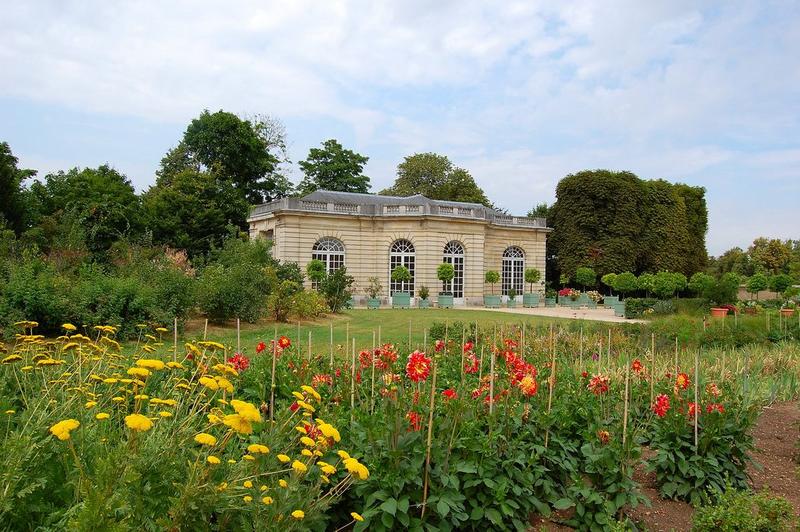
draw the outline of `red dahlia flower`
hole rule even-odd
[[[451,388],[443,391],[442,394],[444,396],[445,400],[451,400],[456,398],[457,394],[455,390]]]
[[[406,373],[409,379],[415,382],[421,382],[426,380],[430,372],[431,363],[431,359],[425,356],[425,353],[419,351],[415,351],[409,355],[406,367]]]
[[[286,349],[291,346],[291,342],[289,338],[285,336],[281,336],[278,340],[278,346],[282,349]]]
[[[697,412],[697,404],[693,402],[689,402],[688,409],[688,415],[690,418],[694,418]]]
[[[421,415],[414,411],[409,411],[406,416],[406,419],[408,419],[410,425],[408,431],[419,431],[421,428]]]
[[[712,403],[708,405],[706,409],[708,414],[709,413],[716,412],[721,414],[724,413],[724,408],[722,404],[718,403]]]
[[[464,369],[465,373],[469,374],[473,374],[478,372],[479,368],[479,362],[477,358],[471,353],[466,357],[467,359],[464,365]]]
[[[609,443],[610,439],[610,434],[608,431],[604,430],[598,430],[597,432],[597,436],[601,443],[605,445]]]
[[[664,417],[670,408],[670,401],[668,396],[664,394],[661,394],[656,397],[654,404],[652,406],[652,411],[659,417]]]
[[[474,343],[470,341],[468,341],[464,344],[463,349],[463,351],[466,353],[472,351],[474,347]]]
[[[591,379],[587,387],[591,391],[596,395],[601,395],[606,393],[609,391],[610,383],[610,378],[607,376],[596,374]]]
[[[435,343],[434,347],[436,352],[441,352],[445,347],[445,342],[442,340],[436,340]]]
[[[721,392],[718,387],[715,383],[709,383],[706,387],[706,392],[716,398],[720,396]]]
[[[636,373],[642,372],[643,366],[640,360],[636,359],[632,362],[631,367],[632,371]]]
[[[528,374],[523,377],[519,382],[518,386],[524,395],[529,397],[535,395],[538,389],[538,384],[533,375]]]
[[[249,358],[245,356],[240,353],[235,353],[235,355],[227,359],[227,362],[232,365],[235,370],[240,371],[246,370],[249,366],[250,362]]]
[[[675,388],[676,392],[680,390],[686,390],[690,386],[691,382],[687,374],[685,373],[678,373],[675,382]]]
[[[266,344],[262,341],[258,343],[256,347],[256,353],[259,354],[266,349]]]

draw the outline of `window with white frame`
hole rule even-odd
[[[415,249],[412,243],[405,239],[399,239],[392,244],[390,248],[389,264],[390,294],[397,292],[407,292],[414,296],[415,260]],[[395,281],[391,279],[391,273],[397,266],[405,266],[409,271],[411,275],[411,281]]]
[[[502,281],[501,279],[502,295],[508,295],[509,290],[514,289],[517,294],[522,294],[524,286],[524,252],[519,247],[511,246],[504,251],[502,261]]]
[[[450,292],[455,298],[463,298],[464,280],[464,249],[460,242],[454,241],[450,241],[445,245],[443,253],[443,262],[448,263],[453,265],[454,272],[454,276],[452,280],[445,284],[445,292]]]
[[[326,237],[317,241],[312,248],[312,259],[322,261],[325,265],[325,271],[329,274],[344,266],[345,264],[345,249],[343,244],[340,240],[330,237]]]

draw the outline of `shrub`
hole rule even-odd
[[[739,276],[731,271],[722,275],[706,293],[705,297],[715,304],[735,303],[738,298],[738,290],[740,282]]]
[[[347,274],[346,268],[344,266],[323,277],[319,287],[320,292],[322,293],[329,309],[333,312],[339,312],[350,300],[352,296],[352,292],[351,288],[355,281],[353,277]]]
[[[266,306],[271,317],[276,321],[286,321],[293,309],[293,296],[303,288],[293,280],[277,280],[276,284],[272,285],[272,290],[266,301]]]
[[[638,276],[637,281],[637,286],[638,290],[644,291],[646,297],[650,297],[650,294],[653,293],[655,286],[655,276],[651,273],[643,273]]]
[[[377,277],[369,277],[368,280],[367,292],[370,298],[373,299],[377,298],[381,293],[383,288],[380,281]]]
[[[306,268],[306,272],[309,279],[316,285],[324,279],[326,275],[326,268],[324,263],[320,260],[314,259],[307,264]]]
[[[688,289],[699,297],[707,297],[708,293],[712,290],[716,282],[713,276],[698,271],[697,273],[693,274],[688,284]]]
[[[616,282],[617,275],[613,273],[609,273],[601,276],[601,282],[609,288],[609,293],[611,293],[610,290],[613,289]]]
[[[624,272],[624,273],[617,275],[615,279],[614,289],[623,294],[626,294],[637,289],[637,279],[635,275],[629,272]]]
[[[217,322],[238,318],[248,322],[254,322],[263,315],[267,295],[270,291],[270,282],[262,266],[250,263],[241,263],[226,267],[222,264],[211,264],[203,269],[197,283],[196,297],[199,308],[210,320]],[[298,286],[293,281],[292,286]]]
[[[734,530],[742,532],[777,532],[793,530],[795,521],[791,504],[784,498],[770,495],[767,491],[755,494],[744,491],[739,491],[727,486],[723,492],[713,492],[711,498],[716,502],[710,502],[698,508],[693,515],[693,530],[697,532],[716,532],[720,530]]]
[[[575,281],[585,289],[588,286],[594,286],[596,282],[597,274],[592,268],[588,267],[581,267],[576,270],[575,277]]]
[[[302,320],[311,319],[315,318],[323,314],[328,309],[324,297],[316,291],[300,290],[294,294],[291,300],[291,304],[289,308],[289,312],[294,318]]]
[[[627,298],[625,301],[625,317],[633,319],[639,318],[654,313],[654,307],[659,300],[652,298]]]
[[[418,291],[419,296],[421,300],[427,300],[429,296],[429,290],[426,285],[421,285]]]
[[[758,298],[758,292],[765,290],[769,287],[769,280],[766,275],[760,273],[756,273],[750,277],[747,281],[746,286],[748,293],[753,294]]]

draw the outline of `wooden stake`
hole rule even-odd
[[[494,346],[490,351],[490,366],[489,389],[489,415],[491,416],[493,412],[494,386],[494,379],[495,357],[495,351]]]
[[[307,358],[310,362],[311,359],[312,353],[312,333],[310,329],[308,331],[308,353]]]
[[[677,376],[678,370],[678,359],[679,349],[678,342],[678,338],[676,335],[675,340],[674,361],[674,375]]]
[[[551,372],[548,381],[549,390],[548,395],[548,405],[547,409],[548,419],[551,412],[552,401],[554,384],[555,383],[556,367],[556,363],[555,350],[553,349],[551,343]],[[545,443],[544,445],[547,449],[549,441],[549,428],[545,435]],[[552,331],[552,324],[551,329]]]
[[[432,441],[433,418],[436,390],[437,367],[436,360],[436,356],[432,356],[432,375],[429,411],[426,451],[426,458],[425,473],[423,491],[423,497],[421,517],[424,517],[427,499]]]
[[[373,413],[374,411],[374,401],[375,379],[375,360],[376,338],[376,334],[373,329],[372,336],[371,369],[371,384],[370,407],[370,412]]]
[[[177,361],[177,317],[175,317],[174,320],[174,326],[173,347],[173,361]]]
[[[626,442],[627,428],[628,418],[629,396],[630,365],[630,356],[626,357],[625,382],[624,410],[623,419],[623,426],[622,443],[624,448]],[[652,402],[652,386],[651,388],[651,404]],[[652,384],[652,378],[651,381]]]
[[[579,371],[583,371],[583,358],[584,344],[583,329],[583,325],[580,326],[579,345]]]
[[[240,335],[240,319],[238,318],[236,319],[237,333],[237,348],[236,352],[241,354]]]
[[[611,335],[611,330],[609,327],[608,332],[607,353],[607,368],[611,368],[611,359],[610,361],[611,353],[611,346],[612,342]]]
[[[271,374],[271,382],[270,403],[269,407],[270,419],[271,422],[274,421],[274,406],[275,382],[275,375],[277,352],[277,327],[275,327],[274,332],[273,342]]]
[[[412,320],[409,320],[409,324],[408,341],[409,349],[411,349],[413,348],[412,343]]]
[[[331,376],[333,379],[334,369],[334,343],[333,328],[333,324],[331,321],[330,326],[330,340],[329,345],[330,367]]]
[[[344,345],[344,351],[346,357],[346,351],[349,346],[350,346],[349,329],[349,320],[346,324],[346,339]]]
[[[699,374],[699,350],[695,350],[695,355],[694,390],[695,415],[694,416],[694,436],[695,456],[698,452],[698,421],[699,415],[698,392],[698,388],[699,384],[698,380]]]
[[[650,388],[650,402],[652,405],[654,398],[654,391],[655,371],[656,365],[655,358],[655,346],[654,333],[651,333],[651,365]]]
[[[481,344],[480,348],[481,348],[479,364],[479,382],[481,381],[482,377],[482,367],[484,352],[485,345]]]
[[[207,337],[208,323],[208,319],[206,318],[205,320],[203,337],[203,341],[206,341]]]
[[[355,394],[355,359],[356,361],[355,352],[355,338],[352,339],[351,364],[351,423],[355,422],[354,421]]]

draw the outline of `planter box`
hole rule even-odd
[[[610,306],[614,304],[619,302],[619,297],[617,296],[606,296],[603,298],[603,302],[604,306]]]
[[[381,304],[381,299],[379,298],[367,298],[367,308],[370,309],[376,309],[380,308]]]
[[[545,298],[545,307],[555,307],[556,305],[556,298]]]
[[[794,309],[790,308],[781,308],[780,311],[781,315],[785,317],[792,316],[794,313]]]
[[[500,308],[501,304],[501,295],[484,295],[484,306],[490,308]]]
[[[452,308],[454,304],[454,296],[449,294],[439,294],[437,302],[437,306],[440,308]]]
[[[726,308],[719,308],[715,307],[710,309],[711,315],[712,317],[717,318],[724,318],[728,313],[728,309]]]
[[[538,307],[540,302],[539,294],[535,293],[527,293],[523,295],[523,307],[530,308]]]
[[[410,297],[410,293],[402,292],[397,292],[392,295],[392,308],[410,308],[411,304]]]
[[[614,312],[615,316],[620,317],[625,317],[625,303],[623,300],[622,302],[618,302],[613,305]]]
[[[508,299],[508,300],[506,303],[507,308],[516,308],[517,304],[517,301],[514,299]]]
[[[422,309],[426,309],[430,307],[431,302],[427,299],[420,299],[418,303],[418,308]]]

